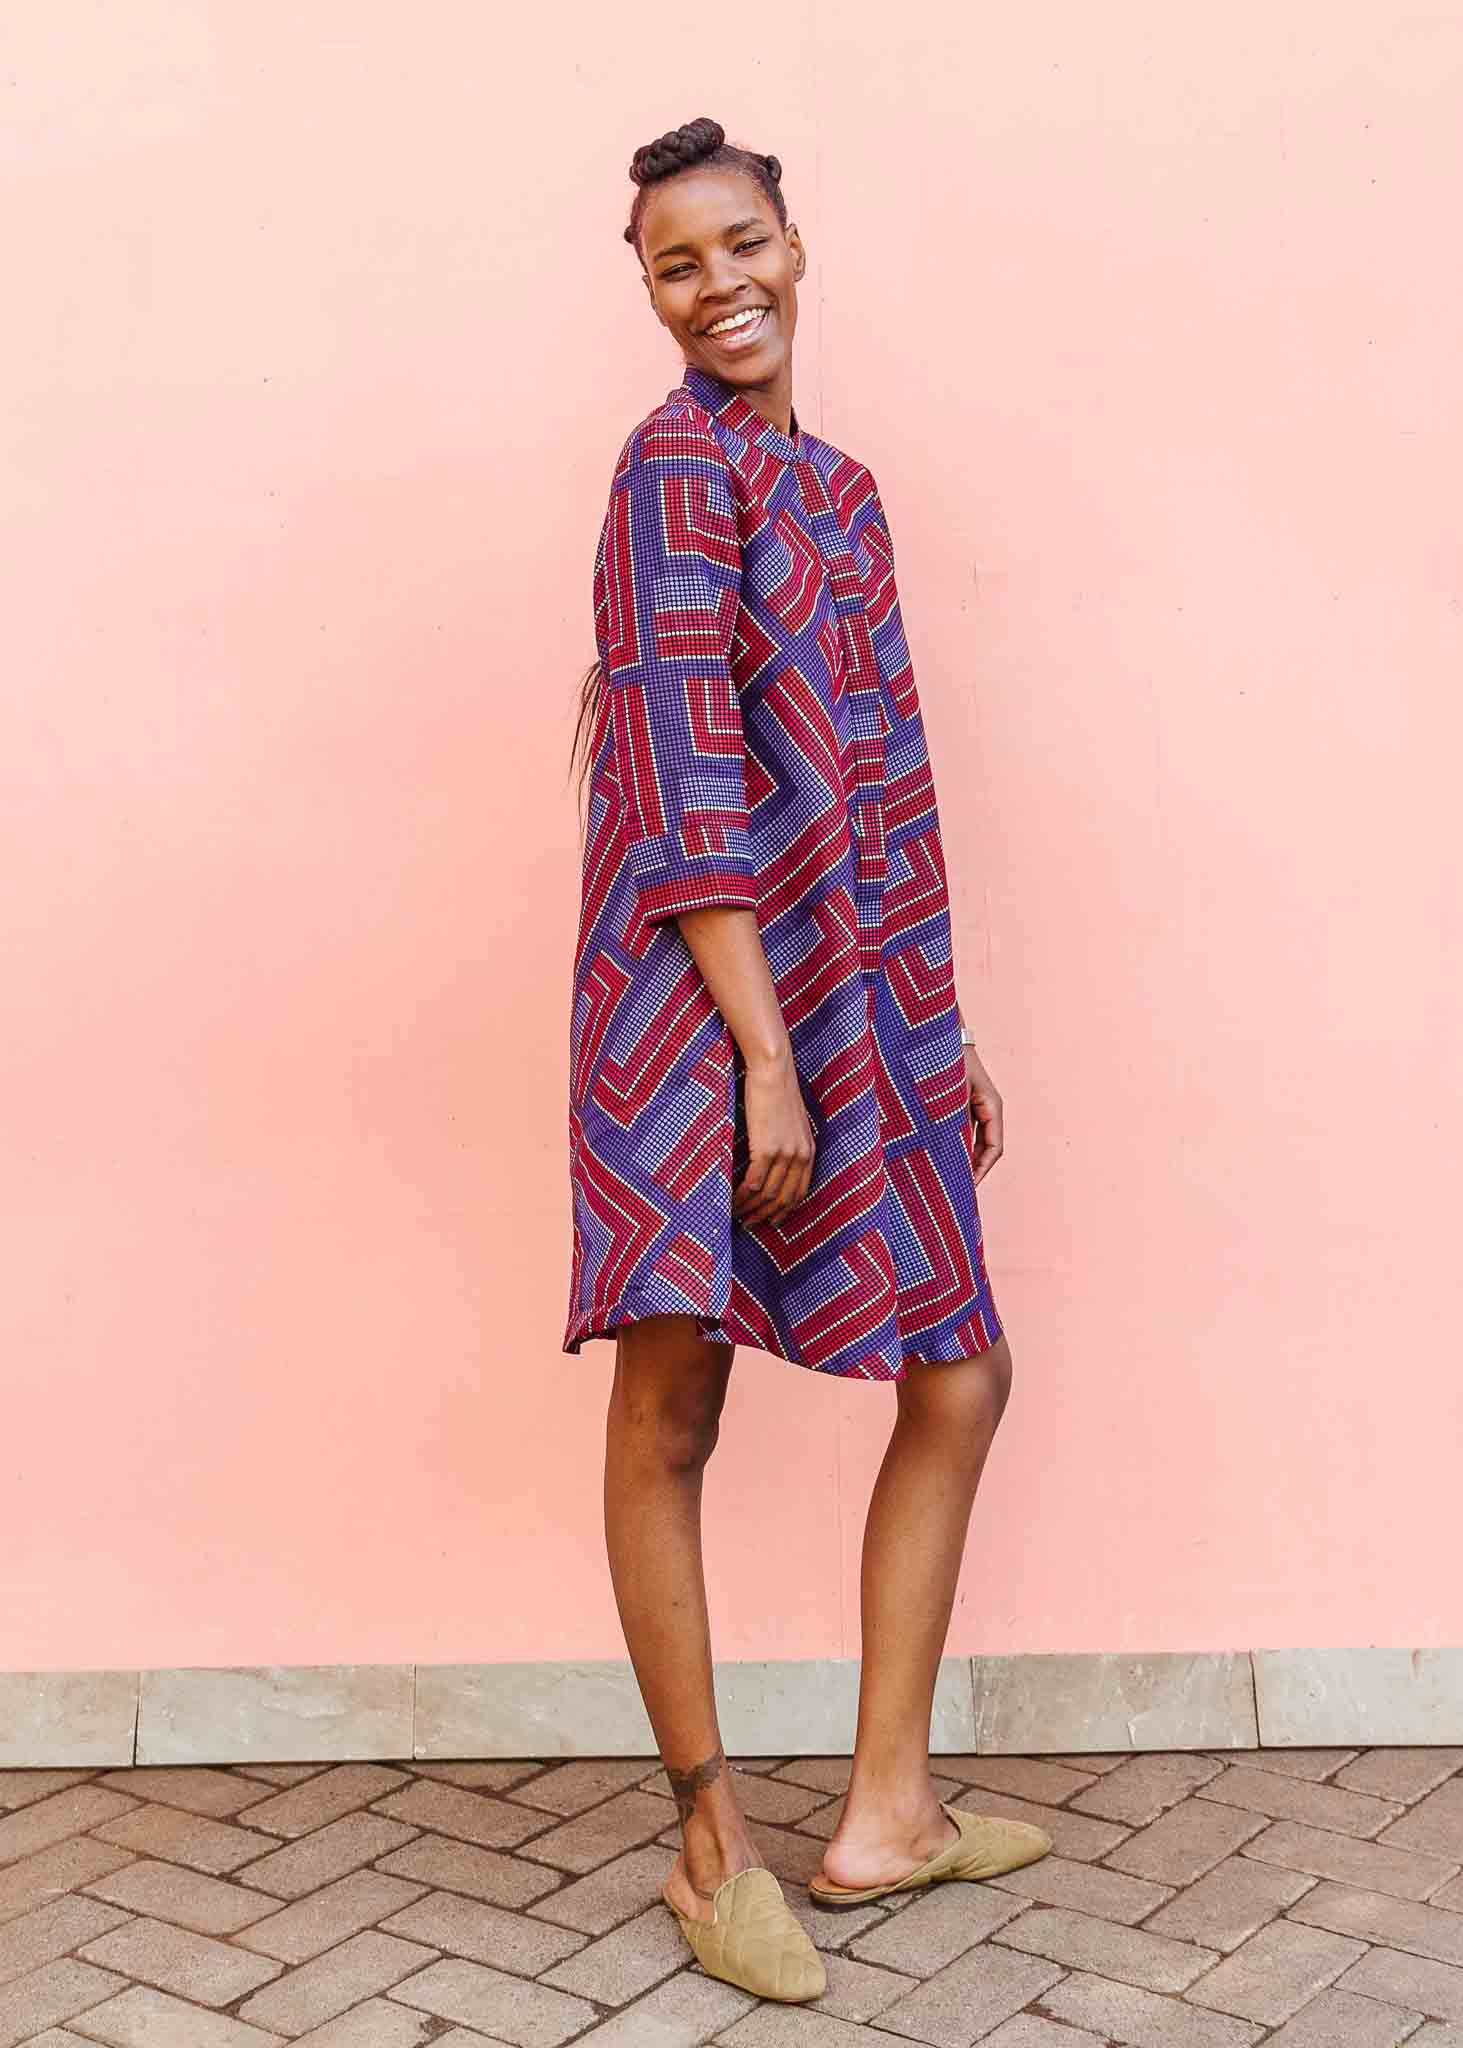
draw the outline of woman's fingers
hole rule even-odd
[[[1001,1156],[1004,1148],[1003,1107],[1001,1097],[977,1060],[977,1072],[971,1082],[969,1109],[975,1129],[973,1148],[974,1180],[977,1185]]]
[[[972,1157],[974,1181],[976,1186],[1001,1156],[1004,1148],[1003,1107],[1002,1100],[974,1047],[967,1046],[965,1054],[969,1114],[972,1122]]]
[[[813,1174],[815,1143],[812,1128],[804,1111],[802,1135],[785,1148],[773,1148],[763,1156],[754,1151],[741,1186],[734,1197],[733,1212],[743,1223],[777,1222],[791,1212],[808,1192]]]
[[[778,1220],[792,1204],[785,1201],[789,1180],[798,1162],[789,1154],[776,1154],[765,1160],[759,1160],[754,1156],[743,1184],[748,1198],[740,1213],[740,1220],[747,1224]]]
[[[742,1182],[733,1195],[733,1215],[746,1224],[779,1222],[802,1200],[811,1183],[815,1145],[812,1125],[795,1066],[787,1059],[747,1067],[742,1083],[748,1159]]]
[[[750,1166],[743,1184],[744,1198],[739,1208],[734,1205],[733,1213],[744,1225],[762,1222],[768,1219],[768,1200],[772,1169],[770,1163],[754,1161]]]

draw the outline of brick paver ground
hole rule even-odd
[[[668,1784],[657,1762],[639,1759],[0,1771],[0,2048],[277,2048],[469,2048],[485,2043],[547,2048],[593,2036],[597,2048],[890,2048],[893,2042],[992,2048],[1463,2048],[1463,1751],[1437,1748],[934,1759],[939,1791],[958,1805],[1038,1820],[1057,1844],[1049,1858],[998,1881],[945,1885],[850,1913],[818,1911],[804,1888],[839,1817],[846,1758],[735,1758],[738,1788],[756,1845],[828,1963],[826,1995],[798,2007],[757,2000],[704,1974],[659,1895],[680,1840]]]

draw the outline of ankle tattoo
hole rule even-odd
[[[683,1769],[676,1769],[666,1764],[665,1769],[675,1800],[679,1818],[683,1826],[694,1809],[697,1793],[700,1788],[715,1781],[726,1763],[722,1747],[719,1743],[710,1756],[700,1763]]]

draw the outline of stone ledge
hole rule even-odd
[[[253,1762],[656,1756],[655,1743],[627,1658],[467,1665],[258,1667],[0,1673],[0,1768],[46,1768]],[[929,1753],[1002,1755],[1310,1747],[1463,1745],[1463,1648],[1408,1650],[1361,1648],[1152,1653],[1037,1654],[941,1660]],[[848,1755],[853,1748],[860,1666],[858,1659],[718,1663],[715,1683],[723,1742],[730,1755]]]
[[[1389,1648],[1341,1649],[1258,1650],[1252,1652],[1260,1740],[1268,1746],[1304,1743],[1317,1747],[1399,1745],[1422,1747],[1459,1741],[1463,1725],[1463,1647],[1410,1650]]]

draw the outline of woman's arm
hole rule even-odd
[[[717,906],[682,913],[677,921],[709,991],[744,1057],[749,1164],[741,1185],[733,1192],[733,1214],[744,1223],[776,1222],[786,1215],[807,1194],[813,1173],[814,1138],[796,1069],[790,1038],[783,1018],[754,909]]]
[[[929,783],[931,812],[939,829],[934,774],[894,578],[894,550],[887,515],[875,480],[870,476],[875,511],[865,543],[877,564],[881,558],[888,571],[888,587],[879,594],[880,634],[886,661],[897,676],[896,711],[900,720],[889,740],[890,750],[897,750],[904,775],[922,767]],[[1001,1099],[973,1044],[963,1045],[968,1095],[968,1112],[975,1127],[973,1150],[977,1184],[1003,1153],[1003,1112]],[[956,1007],[963,1036],[968,1028],[957,998]]]
[[[716,444],[689,446],[683,434],[659,436],[641,428],[626,445],[614,481],[604,534],[601,595],[615,762],[627,856],[645,922],[676,921],[743,1057],[749,1163],[741,1185],[733,1190],[733,1213],[746,1224],[778,1221],[807,1193],[812,1173],[813,1135],[757,920],[757,892],[745,792],[745,739],[731,659],[741,583],[740,545],[729,476]]]

